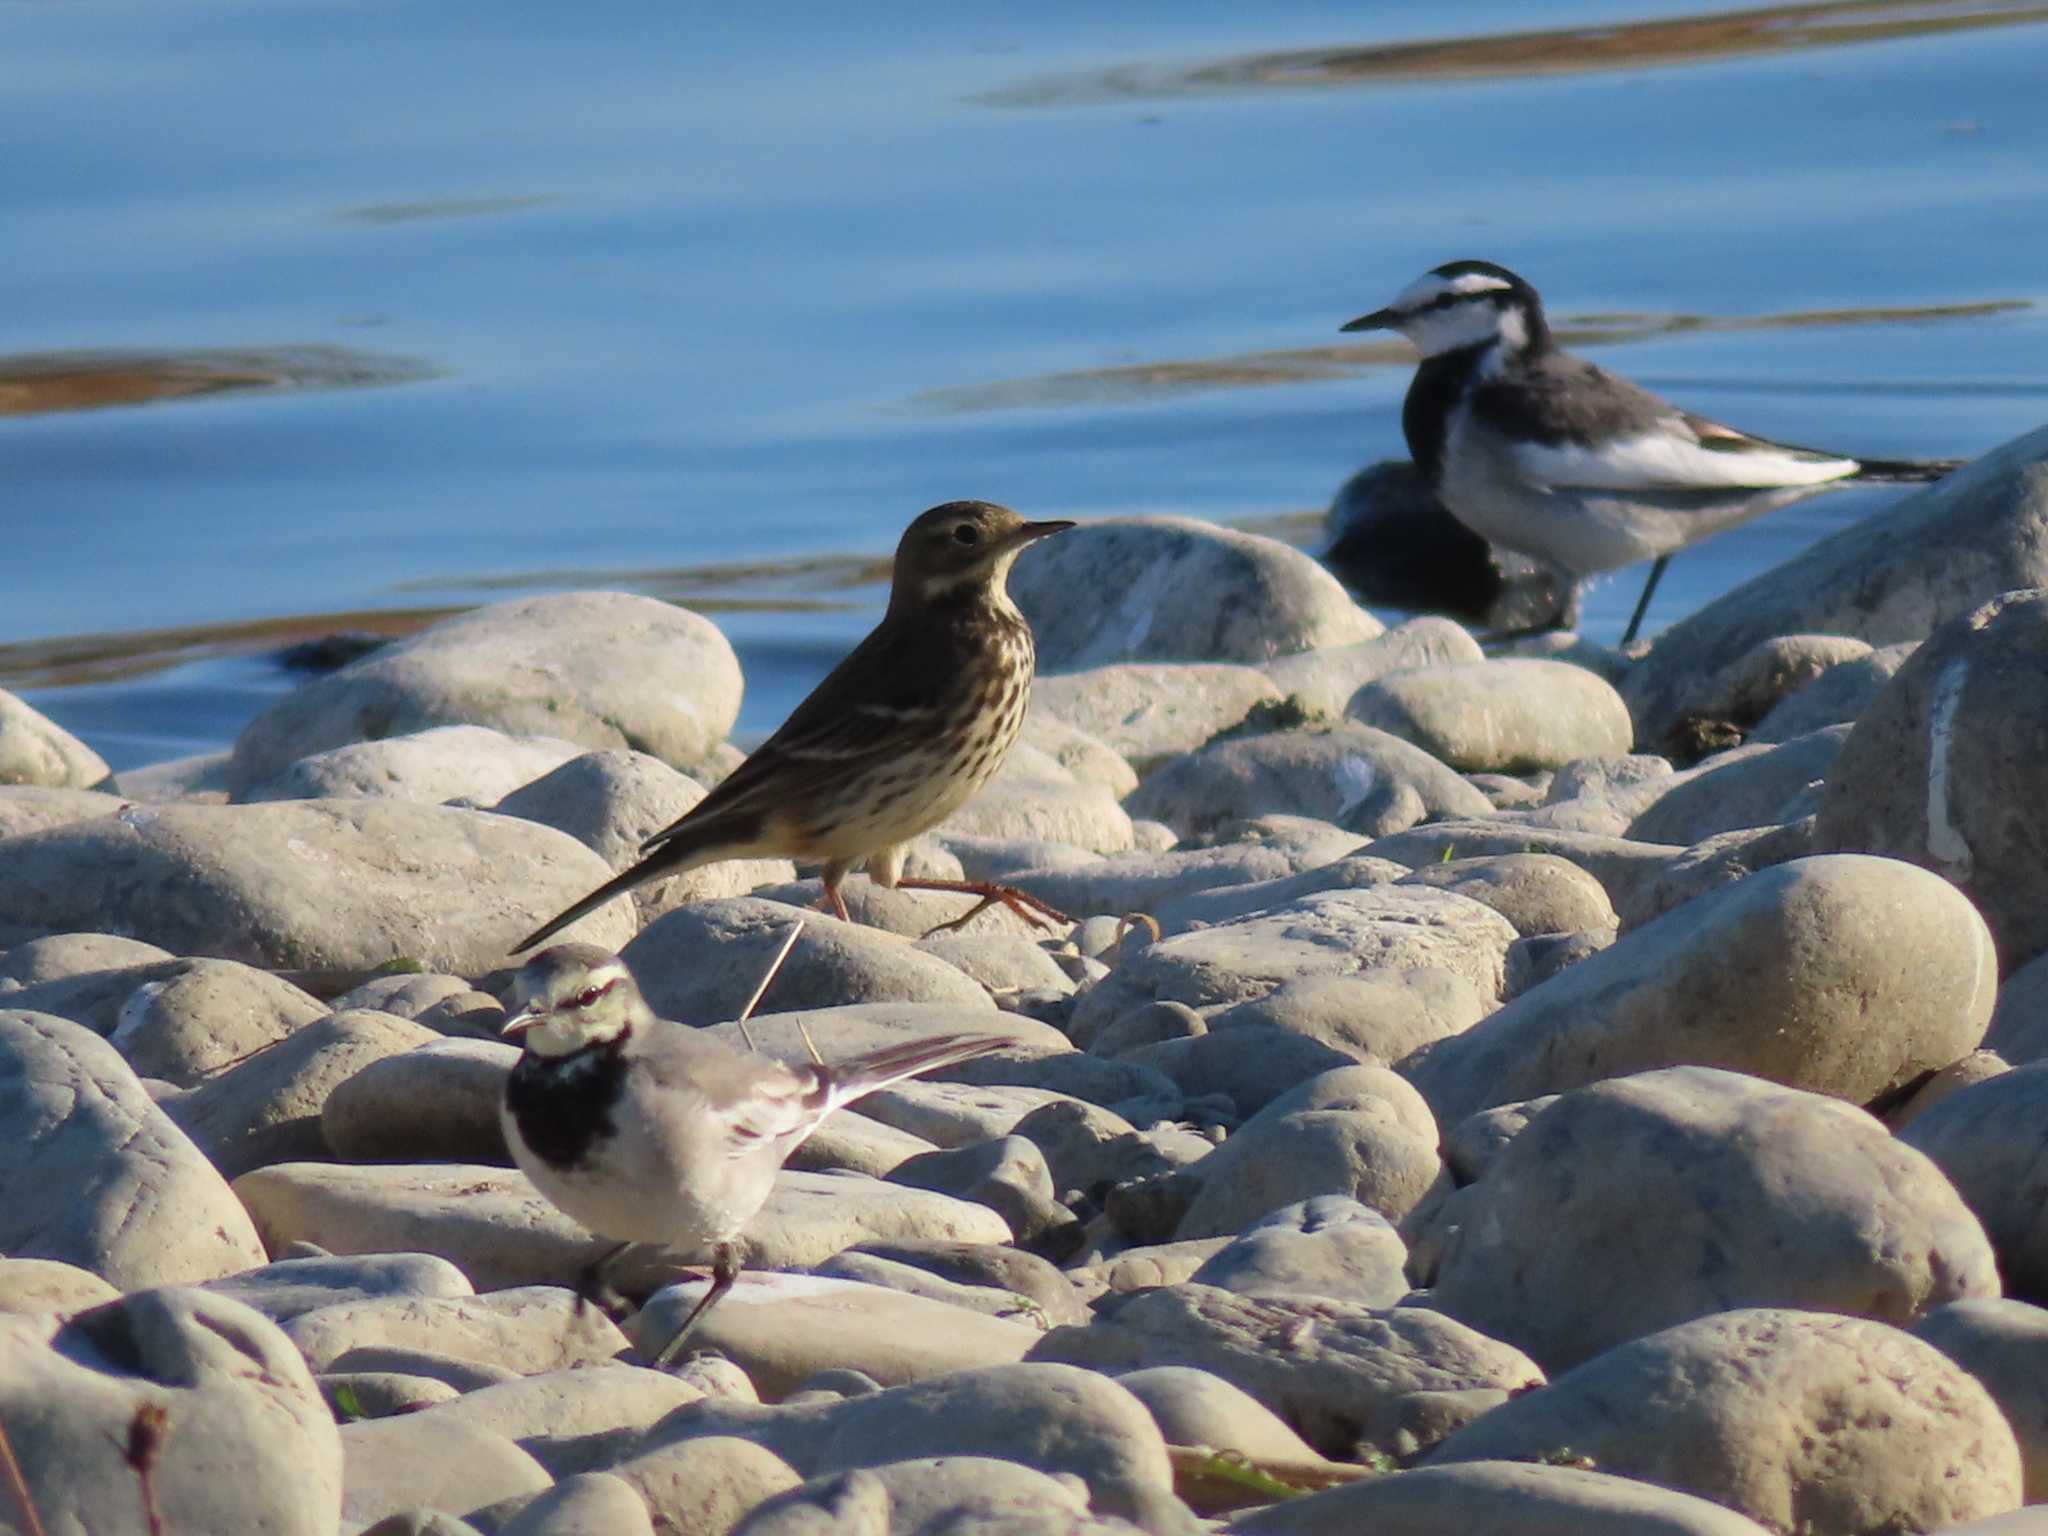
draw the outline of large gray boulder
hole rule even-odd
[[[1216,1286],[1246,1296],[1321,1296],[1391,1308],[1411,1290],[1404,1272],[1407,1249],[1394,1225],[1372,1207],[1342,1196],[1318,1196],[1277,1209],[1253,1222],[1189,1276],[1192,1284]]]
[[[1997,1002],[1984,1044],[2012,1064],[2019,1065],[2048,1056],[2048,952],[2008,972],[2001,983]]]
[[[490,813],[386,800],[152,807],[13,839],[0,869],[0,924],[56,933],[91,928],[126,934],[181,954],[214,956],[272,968],[373,969],[404,958],[428,969],[476,975],[503,963],[511,943],[609,877],[610,867],[590,850],[554,829]],[[568,935],[616,950],[635,930],[630,904],[615,903],[581,921]]]
[[[1174,1234],[1178,1240],[1235,1235],[1282,1207],[1324,1196],[1341,1196],[1366,1206],[1397,1222],[1408,1214],[1441,1178],[1436,1126],[1420,1097],[1396,1074],[1382,1066],[1350,1065],[1323,1072],[1274,1099],[1207,1156],[1172,1176],[1194,1192]]]
[[[1686,1493],[1573,1465],[1483,1461],[1419,1467],[1264,1506],[1239,1516],[1226,1528],[1230,1536],[1346,1536],[1369,1531],[1375,1536],[1766,1536],[1767,1528],[1724,1506]]]
[[[142,1531],[143,1475],[126,1455],[132,1447],[146,1450],[147,1488],[158,1516],[147,1524],[168,1534],[266,1532],[276,1536],[335,1536],[340,1518],[343,1460],[338,1433],[305,1362],[273,1322],[238,1302],[192,1289],[170,1288],[143,1292],[74,1315],[0,1316],[0,1421],[46,1530],[53,1533]],[[0,1523],[16,1531],[14,1499],[0,1494]]]
[[[0,689],[0,785],[26,785],[87,790],[105,781],[111,773],[106,762],[84,743],[10,692]]]
[[[550,1205],[513,1169],[458,1163],[362,1166],[297,1162],[267,1166],[241,1176],[234,1186],[272,1249],[281,1251],[295,1241],[308,1241],[337,1254],[415,1252],[439,1255],[457,1266],[481,1290],[536,1284],[568,1286],[608,1247]],[[1012,1237],[1003,1219],[984,1206],[851,1174],[784,1172],[745,1234],[750,1263],[765,1269],[806,1268],[858,1243],[911,1238],[1001,1244]],[[630,1262],[621,1284],[675,1280],[684,1261],[643,1249],[646,1262]]]
[[[172,975],[140,983],[121,1005],[109,1041],[139,1075],[190,1087],[282,1040],[332,1011],[313,996],[272,973],[231,961],[200,959],[176,962]]]
[[[1916,1115],[1898,1130],[1899,1141],[1922,1152],[1940,1168],[1983,1224],[1998,1254],[2001,1271],[2011,1291],[2036,1300],[2048,1299],[2048,1225],[2042,1214],[2042,1170],[2048,1167],[2048,1062],[2036,1061],[1963,1088]]]
[[[1389,885],[1408,873],[1406,867],[1384,859],[1348,854],[1328,861],[1316,863],[1298,873],[1194,891],[1172,897],[1154,906],[1140,906],[1132,910],[1149,912],[1168,935],[1198,928],[1235,922],[1272,909],[1293,906],[1304,898],[1324,892],[1352,890]]]
[[[18,784],[0,784],[0,839],[112,814],[128,803],[123,797],[97,790]]]
[[[1540,825],[1493,815],[1490,806],[1485,814],[1457,813],[1456,819],[1436,820],[1376,839],[1361,852],[1415,869],[1459,859],[1515,854],[1554,854],[1580,866],[1598,880],[1624,924],[1630,923],[1645,895],[1682,850],[1666,845],[1644,843],[1618,836]]]
[[[169,951],[136,940],[92,931],[46,935],[0,952],[0,993],[12,994],[16,989],[88,979],[100,973],[123,967],[141,967],[175,960]]]
[[[1604,888],[1594,876],[1562,856],[1540,853],[1519,853],[1460,859],[1423,865],[1397,881],[1396,885],[1419,885],[1450,891],[1486,905],[1506,918],[1522,937],[1568,933],[1612,931],[1619,921]]]
[[[1048,680],[1042,677],[1034,683],[1033,694],[1016,750],[1026,750],[1071,774],[1079,783],[1100,785],[1119,800],[1136,786],[1138,776],[1130,763],[1104,740],[1048,711],[1039,695],[1039,685]]]
[[[1040,668],[1050,672],[1128,661],[1262,661],[1279,655],[1370,639],[1383,631],[1377,620],[1354,603],[1336,578],[1303,552],[1275,540],[1187,518],[1154,516],[1097,520],[1025,551],[1009,579],[1010,594],[1034,627]]]
[[[1464,628],[1450,619],[1427,614],[1402,624],[1373,639],[1274,658],[1259,667],[1282,694],[1291,697],[1304,712],[1339,718],[1354,695],[1367,684],[1394,671],[1475,663],[1484,659],[1480,646]]]
[[[1067,1365],[1027,1362],[956,1371],[937,1378],[851,1396],[819,1393],[775,1407],[725,1400],[696,1404],[655,1424],[636,1447],[640,1455],[709,1436],[742,1436],[769,1449],[809,1478],[929,1457],[995,1457],[1054,1475],[1068,1474],[1087,1486],[1096,1509],[1138,1520],[1149,1530],[1185,1528],[1154,1523],[1187,1513],[1172,1496],[1172,1467],[1156,1422],[1139,1400],[1107,1376]]]
[[[440,1039],[432,1030],[414,1022],[368,1010],[353,1010],[321,1019],[205,1082],[162,1100],[160,1105],[228,1179],[267,1164],[328,1155],[320,1118],[328,1095],[355,1073],[374,1062],[397,1056]]]
[[[511,734],[480,725],[441,725],[417,732],[330,748],[301,758],[238,797],[244,802],[336,798],[393,798],[434,805],[458,799],[484,805],[579,755],[579,746],[555,737]]]
[[[1783,699],[1747,733],[1747,741],[1766,744],[1789,741],[1834,724],[1853,724],[1870,706],[1918,646],[1919,641],[1902,641],[1832,666],[1810,684]]]
[[[1426,751],[1384,731],[1348,720],[1335,726],[1273,732],[1221,741],[1160,766],[1125,802],[1131,815],[1164,822],[1183,837],[1200,837],[1247,818],[1278,814],[1315,817],[1371,836],[1401,830],[1427,817],[1485,817],[1493,808],[1480,791]]]
[[[1921,638],[2008,590],[2048,586],[2048,428],[2041,428],[1983,456],[1961,470],[1903,499],[1888,512],[1855,523],[1724,596],[1662,633],[1622,685],[1643,742],[1654,751],[1668,738],[1699,678],[1715,674],[1763,642],[1789,635],[1820,633],[1861,638],[1877,646]]]
[[[1282,985],[1264,997],[1210,1014],[1207,1027],[1218,1034],[1241,1029],[1279,1028],[1329,1045],[1367,1061],[1392,1066],[1421,1046],[1462,1031],[1493,1010],[1494,999],[1465,978],[1436,966],[1370,970],[1351,975],[1308,976]]]
[[[935,837],[963,836],[996,840],[1043,840],[1095,853],[1116,854],[1136,847],[1131,819],[1109,787],[1100,781],[1083,781],[1053,757],[1019,744],[991,780],[935,830]]]
[[[449,1522],[474,1513],[484,1519],[490,1507],[539,1495],[552,1485],[546,1473],[531,1456],[501,1437],[463,1425],[442,1426],[431,1441],[419,1432],[406,1415],[350,1421],[339,1430],[344,1454],[343,1518],[350,1532],[378,1531],[386,1536],[465,1536],[477,1527]]]
[[[646,840],[683,816],[703,799],[708,792],[694,780],[647,753],[613,749],[582,754],[514,789],[495,805],[496,812],[555,827],[590,847],[618,872],[639,861]],[[734,859],[647,881],[629,893],[643,925],[668,911],[693,902],[745,894],[763,885],[795,879],[795,865],[787,859]]]
[[[1995,966],[1989,933],[1969,903],[1939,878],[1895,860],[1834,854],[1784,863],[1698,897],[1531,989],[1473,1028],[1429,1046],[1403,1067],[1445,1125],[1482,1109],[1648,1069],[1685,1064],[1720,1067],[1863,1103],[1966,1055],[1982,1041],[1995,997]]]
[[[2048,1503],[2048,1310],[2006,1297],[1957,1301],[1926,1314],[1912,1328],[1913,1335],[1933,1345],[1977,1379],[1994,1397],[2018,1440],[2025,1470],[2025,1500],[2030,1504]]]
[[[1322,1454],[1352,1457],[1364,1446],[1405,1459],[1544,1380],[1541,1370],[1520,1351],[1422,1306],[1373,1309],[1356,1302],[1317,1296],[1240,1296],[1213,1286],[1185,1283],[1141,1291],[1103,1307],[1089,1326],[1053,1329],[1032,1352],[1032,1360],[1063,1361],[1111,1372],[1165,1365],[1193,1366],[1231,1382],[1270,1408]]]
[[[1633,730],[1626,706],[1607,680],[1585,668],[1549,659],[1514,657],[1390,673],[1361,687],[1345,708],[1348,717],[1399,736],[1460,771],[1517,773],[1556,767],[1575,758],[1624,754],[1631,750]]]
[[[1282,694],[1261,670],[1225,663],[1124,663],[1038,677],[1033,687],[1033,705],[1112,747],[1141,775],[1174,756],[1197,749],[1222,732],[1241,726],[1258,706],[1277,704]]]
[[[1458,1222],[1443,1251],[1430,1304],[1520,1347],[1554,1371],[1663,1326],[1736,1307],[1772,1305],[1857,1313],[1900,1324],[1955,1299],[1999,1294],[1998,1272],[1985,1231],[1932,1161],[1890,1137],[1873,1117],[1838,1101],[1711,1069],[1676,1067],[1567,1093],[1539,1112],[1493,1156],[1479,1180],[1459,1193]]]
[[[1089,1514],[1086,1496],[1078,1487],[1012,1461],[991,1456],[946,1456],[900,1461],[813,1480],[759,1504],[733,1529],[732,1536],[814,1536],[827,1530],[838,1536],[893,1536],[897,1533],[977,1532],[1005,1536],[1128,1536],[1134,1528],[1122,1520],[1098,1520]]]
[[[758,1006],[769,1013],[856,1003],[950,1004],[966,1012],[992,1013],[995,1005],[989,991],[962,970],[922,950],[905,937],[759,898],[741,897],[698,903],[668,912],[623,951],[651,1005],[665,1017],[693,1024],[710,1024],[734,1018],[753,993],[794,925],[803,929]]]
[[[350,1162],[394,1162],[433,1161],[510,1163],[499,1114],[506,1081],[521,1052],[508,1042],[483,1039],[438,1039],[419,1047],[369,1060],[333,1084],[318,1107],[320,1139],[331,1154]]]
[[[1176,935],[1126,955],[1110,975],[1080,996],[1069,1026],[1074,1039],[1084,1042],[1130,1009],[1151,1001],[1181,1002],[1196,1008],[1261,999],[1291,981],[1307,977],[1431,967],[1458,974],[1488,999],[1500,996],[1506,952],[1517,936],[1507,918],[1466,897],[1425,887],[1388,885],[1325,891],[1238,920]]]
[[[1320,849],[1287,845],[1236,842],[1210,847],[1177,848],[1162,852],[1132,851],[1068,868],[1021,869],[1005,879],[1069,913],[1150,913],[1166,927],[1177,927],[1160,914],[1188,896],[1284,879],[1326,862]],[[1360,841],[1355,835],[1341,834],[1347,849]]]
[[[1883,1533],[1936,1530],[2017,1506],[2022,1492],[2020,1451],[1994,1400],[1977,1381],[1930,1346],[1881,1322],[1809,1311],[1753,1308],[1701,1318],[1615,1348],[1467,1426],[1436,1449],[1431,1466],[1470,1461],[1537,1460],[1567,1449],[1605,1471],[1684,1491],[1730,1506],[1777,1532]]]
[[[784,1398],[823,1369],[855,1369],[885,1387],[942,1377],[956,1371],[1020,1361],[1043,1333],[1024,1319],[1027,1308],[1014,1302],[1008,1319],[884,1285],[818,1275],[747,1274],[693,1332],[690,1347],[714,1350],[739,1366],[768,1400]],[[709,1278],[684,1280],[655,1294],[628,1327],[643,1355],[653,1355],[709,1290]]]
[[[499,603],[449,619],[293,691],[252,721],[235,744],[228,785],[238,795],[275,776],[297,759],[332,748],[455,724],[486,725],[512,734],[554,736],[594,748],[631,747],[683,768],[702,761],[722,742],[737,716],[743,686],[738,662],[722,633],[709,620],[660,600],[622,593],[588,592],[538,596]]]
[[[1723,832],[1782,823],[1787,807],[1813,783],[1827,779],[1849,733],[1848,726],[1829,726],[1779,745],[1747,745],[1719,755],[1684,775],[1674,775],[1668,790],[1628,825],[1624,835],[1633,840],[1691,847]]]
[[[81,1026],[48,1015],[0,1011],[0,1168],[0,1251],[12,1256],[57,1259],[88,1269],[122,1288],[212,1279],[264,1263],[266,1254],[247,1213],[206,1158],[148,1097],[134,1075],[111,1046]]]
[[[383,1253],[366,1256],[340,1257],[321,1255],[276,1260],[264,1266],[204,1283],[202,1289],[243,1303],[281,1324],[305,1313],[336,1304],[382,1298],[440,1298],[473,1294],[472,1288],[453,1264],[428,1255],[413,1253]]]
[[[1991,927],[2004,967],[2014,970],[2048,949],[2048,823],[2040,813],[2048,798],[2048,591],[2010,592],[1943,626],[1920,647],[1855,726],[1830,775],[1815,830],[1816,848],[1875,852],[1919,863],[1951,880],[1970,897]]]

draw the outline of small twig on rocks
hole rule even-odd
[[[207,1080],[225,1073],[282,1044],[287,1037],[282,1037],[277,1040],[269,1041],[206,1068],[194,1075],[203,1080]]]
[[[743,1038],[749,1050],[758,1050],[747,1023],[781,969],[806,925],[801,919],[794,923],[751,996],[736,1018]],[[800,1022],[799,1027],[814,1061],[822,1066],[822,1061]]]
[[[154,1487],[152,1474],[162,1450],[169,1414],[160,1403],[146,1402],[138,1406],[130,1423],[127,1440],[122,1448],[124,1458],[137,1477],[148,1536],[163,1536],[163,1522]]]
[[[47,1529],[42,1522],[29,1490],[21,1467],[6,1432],[4,1424],[0,1424],[0,1473],[4,1473],[5,1479],[14,1500],[22,1514],[26,1536],[47,1536]]]

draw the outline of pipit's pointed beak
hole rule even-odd
[[[1057,519],[1024,523],[1012,536],[1018,545],[1028,544],[1044,537],[1074,528],[1077,524],[1072,520],[1062,520]]]
[[[517,1037],[541,1022],[541,1015],[529,1009],[525,1009],[513,1014],[501,1027],[499,1032],[502,1037]]]
[[[1392,329],[1396,327],[1397,317],[1395,310],[1388,308],[1383,308],[1349,321],[1340,327],[1341,332],[1355,332],[1384,329]]]

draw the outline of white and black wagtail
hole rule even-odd
[[[595,1233],[619,1243],[588,1272],[581,1291],[588,1300],[606,1296],[605,1272],[628,1248],[646,1243],[714,1264],[711,1287],[655,1358],[666,1367],[693,1328],[738,1278],[742,1231],[767,1199],[783,1162],[833,1110],[901,1079],[1015,1046],[1016,1040],[992,1033],[950,1033],[889,1046],[831,1065],[788,1064],[654,1014],[623,961],[595,946],[564,943],[530,958],[515,977],[516,1012],[501,1028],[523,1046],[505,1086],[500,1119],[516,1164],[551,1203]]]
[[[1403,429],[1412,457],[1450,513],[1482,536],[1579,579],[1648,559],[1656,561],[1622,643],[1633,639],[1671,554],[1741,521],[1847,481],[1926,481],[1950,471],[1955,462],[1861,460],[1765,440],[1691,414],[1555,345],[1537,291],[1519,275],[1488,261],[1462,260],[1436,267],[1410,285],[1388,306],[1348,322],[1342,330],[1397,329],[1423,354],[1403,407]]]

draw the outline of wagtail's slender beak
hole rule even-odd
[[[1340,327],[1341,332],[1354,332],[1383,329],[1392,329],[1396,327],[1397,319],[1396,311],[1390,308],[1383,308],[1349,321]]]
[[[1074,528],[1077,524],[1072,520],[1055,519],[1025,523],[1014,532],[1013,539],[1020,546],[1034,542],[1039,539]]]
[[[1370,315],[1361,315],[1356,319],[1347,319],[1336,330],[1395,330],[1401,323],[1401,313],[1392,309],[1374,309]]]
[[[501,1027],[499,1032],[502,1037],[517,1037],[541,1022],[541,1015],[530,1009],[526,1009],[512,1015]]]

